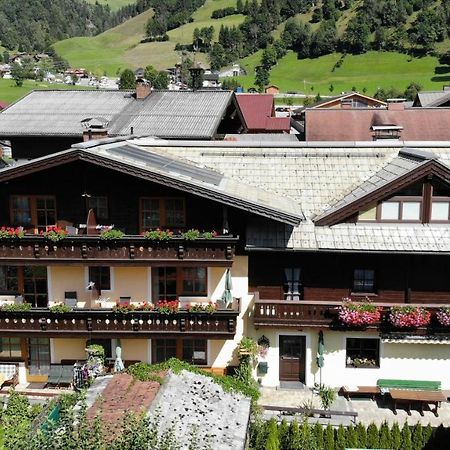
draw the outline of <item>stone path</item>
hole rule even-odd
[[[424,411],[424,417],[420,416],[418,411],[412,409],[410,417],[403,409],[397,409],[397,415],[394,415],[388,404],[384,405],[381,400],[374,401],[367,399],[354,399],[347,401],[344,397],[338,396],[331,409],[340,410],[358,411],[357,421],[368,425],[372,422],[379,425],[385,421],[391,425],[395,422],[402,424],[406,421],[411,425],[413,425],[420,421],[424,425],[430,424],[434,427],[442,424],[448,428],[450,425],[450,403],[444,402],[439,409],[439,417],[435,417],[431,411]],[[261,390],[261,397],[258,403],[268,405],[300,407],[304,407],[305,402],[313,402],[314,408],[321,408],[319,397],[309,389],[299,390],[267,388],[262,387]],[[334,421],[341,423],[341,419],[334,419]]]

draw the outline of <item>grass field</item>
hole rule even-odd
[[[313,59],[298,60],[295,53],[289,52],[271,71],[270,82],[279,86],[283,92],[292,91],[314,95],[318,93],[328,95],[350,90],[354,87],[361,92],[365,88],[368,95],[372,95],[379,87],[388,88],[393,87],[404,90],[409,83],[413,81],[421,84],[425,90],[435,89],[440,90],[443,84],[450,84],[450,70],[440,66],[436,57],[427,56],[422,58],[413,58],[407,55],[393,52],[371,52],[361,55],[347,55],[341,66],[333,71],[334,64],[340,59],[341,55],[336,53]],[[248,75],[240,78],[246,88],[253,86],[255,66],[259,64],[260,55],[256,54],[242,60],[242,65],[246,68]],[[334,89],[331,94],[329,88],[332,83]]]
[[[57,52],[69,62],[73,67],[84,67],[96,73],[106,73],[114,76],[118,71],[126,67],[135,68],[152,64],[159,69],[164,69],[173,65],[180,60],[180,56],[174,49],[176,43],[188,44],[192,42],[192,36],[194,28],[213,25],[215,29],[215,38],[217,38],[221,24],[231,26],[240,24],[244,20],[244,16],[240,15],[229,16],[221,19],[212,20],[210,17],[213,10],[235,5],[235,0],[206,0],[205,4],[192,15],[194,21],[168,32],[170,41],[139,44],[145,33],[145,25],[154,12],[148,11],[114,28],[94,37],[77,37],[58,42],[54,45]],[[199,61],[206,61],[205,54],[198,54],[196,58]]]
[[[84,89],[79,87],[71,85],[61,84],[50,84],[41,82],[37,82],[32,80],[25,80],[23,86],[21,87],[16,86],[14,80],[8,79],[4,79],[0,78],[0,101],[4,101],[8,103],[12,103],[25,95],[29,92],[34,89]]]
[[[112,11],[115,11],[119,9],[124,6],[125,6],[134,2],[133,0],[85,0],[89,3],[93,4],[98,3],[105,6],[108,5]]]

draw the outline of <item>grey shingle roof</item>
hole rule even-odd
[[[249,184],[272,191],[282,197],[286,196],[297,200],[307,220],[295,226],[257,221],[249,226],[247,233],[247,248],[287,248],[295,250],[378,251],[409,252],[450,252],[450,229],[449,225],[395,224],[341,224],[333,226],[315,226],[312,219],[328,210],[347,195],[349,200],[358,193],[358,185],[362,191],[384,183],[423,164],[426,159],[438,158],[438,162],[450,165],[450,148],[430,148],[425,152],[405,149],[399,157],[399,148],[391,147],[340,148],[332,145],[327,148],[301,147],[295,148],[249,148],[242,141],[237,148],[209,148],[190,146],[158,146],[155,141],[151,149],[166,154],[175,154],[214,168],[225,175]]]
[[[445,90],[439,91],[425,91],[417,93],[420,103],[421,107],[433,107],[440,106],[444,102],[450,100],[450,92]]]
[[[136,100],[130,91],[106,91],[100,90],[90,91],[72,90],[56,91],[34,91],[8,108],[0,114],[0,136],[37,135],[61,135],[80,136],[83,131],[81,121],[88,118],[103,117],[109,122],[108,134],[112,136],[128,136],[133,128],[134,135],[151,135],[169,138],[194,138],[205,139],[214,136],[227,107],[232,100],[233,93],[226,91],[153,91],[146,99]]]

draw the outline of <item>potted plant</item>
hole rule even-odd
[[[25,233],[23,229],[23,227],[16,227],[18,228],[8,227],[2,226],[0,229],[0,239],[20,239],[24,237]]]
[[[100,235],[100,239],[104,240],[108,240],[108,241],[121,239],[125,234],[124,232],[118,229],[107,229],[109,230],[102,231]]]
[[[167,241],[168,241],[174,237],[174,235],[173,231],[166,229],[168,230],[163,230],[159,228],[157,228],[157,229],[144,232],[143,235],[144,238],[149,240],[162,242]]]
[[[253,358],[257,355],[258,351],[258,345],[256,341],[251,338],[247,337],[243,337],[240,342],[239,345],[239,355],[242,356],[250,356]]]
[[[440,308],[439,309],[436,313],[436,318],[438,322],[441,326],[446,327],[450,326],[450,307],[446,306]]]
[[[43,237],[55,243],[60,241],[66,238],[68,234],[66,230],[61,227],[57,226],[49,226],[51,227],[47,227],[46,231],[42,231],[41,234]]]
[[[396,328],[416,328],[421,326],[425,326],[429,324],[431,319],[431,315],[429,311],[422,307],[416,306],[397,306],[391,308],[388,318],[389,322]]]
[[[333,403],[336,397],[336,392],[333,388],[325,386],[326,385],[320,385],[319,390],[319,396],[321,404],[324,410],[330,410],[331,406]],[[329,415],[325,415],[325,417],[329,417]]]
[[[341,323],[350,326],[367,326],[379,322],[381,317],[381,308],[374,305],[368,302],[354,302],[348,299],[344,299],[344,303],[338,308],[338,318]]]
[[[186,309],[191,313],[204,313],[213,314],[217,309],[217,304],[212,302],[212,301],[207,302],[209,303],[191,303],[186,305]]]
[[[62,314],[67,313],[72,311],[72,308],[69,306],[63,303],[57,303],[59,304],[55,304],[49,308],[49,311],[54,314]]]
[[[161,314],[167,315],[171,314],[175,314],[179,312],[179,301],[177,300],[169,300],[171,301],[164,300],[160,300],[155,306],[155,311],[159,312]]]

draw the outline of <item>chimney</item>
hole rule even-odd
[[[398,111],[406,109],[405,108],[405,103],[406,99],[404,98],[390,98],[392,99],[387,99],[388,106],[388,110]]]
[[[92,118],[90,119],[86,119],[81,122],[84,127],[83,136],[83,142],[91,140],[96,140],[108,137],[108,133],[107,126],[108,122],[104,119]]]
[[[136,81],[136,99],[138,100],[147,98],[151,93],[151,85],[149,82],[142,78],[138,78]]]

